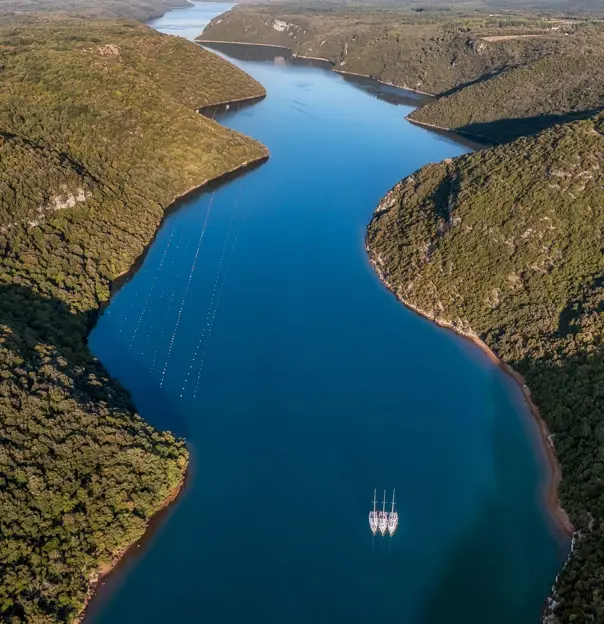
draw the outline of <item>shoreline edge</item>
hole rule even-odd
[[[141,535],[135,540],[129,544],[117,550],[113,555],[110,562],[102,566],[93,573],[89,578],[89,584],[86,598],[81,610],[74,620],[74,624],[81,624],[85,622],[89,606],[96,594],[100,582],[112,574],[128,554],[134,552],[149,535],[151,529],[158,528],[162,521],[164,516],[172,505],[177,501],[184,489],[190,477],[190,462],[187,462],[179,483],[171,490],[155,513],[149,518]]]
[[[555,521],[556,528],[567,537],[573,537],[576,531],[568,515],[560,503],[558,492],[562,476],[561,468],[556,455],[549,429],[532,398],[530,390],[523,377],[508,364],[499,358],[489,346],[473,333],[465,332],[450,322],[433,316],[413,304],[398,296],[386,278],[383,271],[369,246],[365,242],[365,248],[371,265],[380,281],[396,299],[411,311],[443,328],[451,330],[480,348],[483,353],[517,384],[532,417],[538,428],[540,444],[548,465],[550,477],[545,485],[543,495],[546,506],[551,516]]]
[[[245,161],[214,177],[206,179],[177,195],[164,209],[163,215],[153,235],[140,255],[127,270],[115,276],[110,284],[111,292],[109,298],[98,306],[93,321],[88,328],[88,336],[105,308],[110,305],[112,298],[119,289],[132,278],[142,265],[149,250],[166,219],[196,194],[206,192],[267,161],[271,155],[268,149],[264,146],[264,152],[261,156]],[[111,574],[128,554],[133,552],[163,520],[166,513],[181,496],[190,477],[190,448],[189,451],[189,460],[184,468],[179,482],[168,494],[156,511],[149,518],[141,535],[134,541],[118,549],[112,556],[110,563],[99,567],[89,576],[87,594],[82,607],[74,620],[74,624],[83,624],[88,614],[90,604],[95,596],[100,582]],[[249,96],[225,102],[207,105],[195,110],[202,115],[204,110],[247,101],[252,104],[263,99],[267,94],[256,96]]]

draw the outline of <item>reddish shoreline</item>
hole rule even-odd
[[[91,600],[95,597],[98,586],[101,581],[109,576],[119,568],[120,563],[124,562],[128,557],[128,555],[134,555],[142,544],[148,540],[153,533],[162,523],[166,516],[169,509],[183,491],[185,486],[189,479],[189,464],[187,464],[180,481],[168,494],[159,508],[149,519],[141,536],[128,545],[118,550],[114,555],[110,563],[101,566],[99,570],[92,574],[89,580],[89,585],[86,599],[80,612],[74,620],[75,624],[82,624],[86,618]]]
[[[453,330],[456,334],[470,341],[477,346],[518,385],[531,414],[538,427],[541,446],[546,456],[549,469],[550,477],[543,493],[546,507],[555,521],[557,527],[565,536],[570,537],[574,534],[575,530],[567,513],[560,504],[558,492],[562,476],[561,469],[551,439],[551,434],[537,407],[533,401],[530,391],[523,377],[510,366],[499,358],[478,336],[464,331],[450,322],[434,317],[407,301],[399,297],[386,279],[382,270],[368,247],[366,247],[370,263],[384,286],[404,305],[410,310],[442,327]]]
[[[190,463],[188,463],[177,486],[171,490],[156,512],[149,519],[141,536],[134,541],[115,552],[110,563],[103,566],[90,575],[86,599],[80,611],[74,620],[74,624],[82,624],[85,620],[91,602],[95,596],[100,582],[116,571],[129,557],[137,553],[140,546],[150,539],[156,529],[160,526],[173,503],[178,499],[190,477]],[[266,147],[262,155],[239,164],[213,178],[206,179],[175,197],[171,203],[164,209],[164,214],[155,234],[146,246],[144,251],[131,267],[115,276],[111,284],[112,294],[124,284],[132,274],[138,270],[164,221],[179,205],[189,197],[209,186],[228,180],[247,169],[265,162],[269,157],[269,151]],[[251,96],[207,106],[218,106],[250,100],[259,100],[266,96],[264,94],[260,96]],[[99,313],[110,303],[110,299],[99,306]],[[200,114],[202,109],[197,109]]]

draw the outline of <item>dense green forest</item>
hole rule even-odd
[[[440,98],[411,113],[411,120],[449,128],[503,142],[541,130],[552,125],[590,116],[604,108],[604,24],[594,24],[576,31],[568,46],[542,58],[502,72],[491,78],[472,84]]]
[[[579,534],[574,555],[561,574],[556,590],[555,622],[568,623],[604,622],[604,278],[604,113],[591,119],[555,127],[533,137],[422,168],[398,184],[382,201],[368,229],[367,244],[372,260],[398,298],[419,308],[429,317],[451,323],[461,331],[478,336],[504,360],[523,375],[550,430],[562,469],[561,500]]]
[[[411,8],[392,10],[337,8],[300,9],[255,6],[238,8],[213,21],[202,35],[206,39],[267,43],[291,47],[297,54],[324,58],[333,64],[335,70],[364,74],[384,81],[439,96],[436,100],[413,112],[411,120],[482,136],[497,142],[507,141],[565,121],[587,117],[604,108],[604,22],[586,17],[548,15],[528,12],[492,14],[469,8],[421,10]]]
[[[193,109],[230,99],[264,95],[263,87],[231,64],[182,39],[164,36],[135,22],[35,19],[29,16],[23,24],[0,28],[0,449],[0,620],[11,624],[72,622],[82,609],[91,578],[125,546],[141,535],[149,519],[181,481],[189,457],[183,442],[146,424],[135,412],[126,392],[90,354],[85,339],[100,305],[108,299],[111,282],[137,260],[159,225],[165,209],[179,194],[268,153],[263,146],[200,115]]]

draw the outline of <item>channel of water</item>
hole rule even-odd
[[[364,247],[365,228],[379,199],[401,178],[425,164],[468,152],[468,146],[405,122],[417,96],[368,81],[348,79],[324,68],[294,62],[275,51],[261,60],[242,49],[229,58],[267,87],[266,99],[221,118],[222,123],[262,141],[272,152],[268,163],[207,193],[199,193],[167,218],[138,271],[113,297],[90,337],[91,349],[130,391],[141,415],[154,425],[186,437],[193,455],[188,487],[150,539],[98,588],[86,624],[191,622],[360,623],[385,619],[409,624],[537,624],[544,601],[569,546],[556,532],[543,504],[542,488],[549,476],[533,423],[517,386],[474,345],[406,310],[382,285],[368,263]],[[152,23],[159,30],[192,38],[209,19],[232,5],[198,3],[190,9],[177,9]],[[396,487],[400,527],[393,538],[371,537],[367,519],[375,487],[389,499]]]

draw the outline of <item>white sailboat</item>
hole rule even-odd
[[[380,533],[384,536],[388,529],[388,512],[385,511],[386,497],[386,490],[384,490],[384,494],[383,509],[378,514],[378,526]]]
[[[390,536],[393,536],[397,529],[398,525],[398,514],[395,510],[395,490],[393,490],[392,509],[388,516],[388,531]]]
[[[374,490],[373,510],[369,512],[369,524],[373,535],[375,535],[378,529],[378,513],[376,510],[376,490]]]

